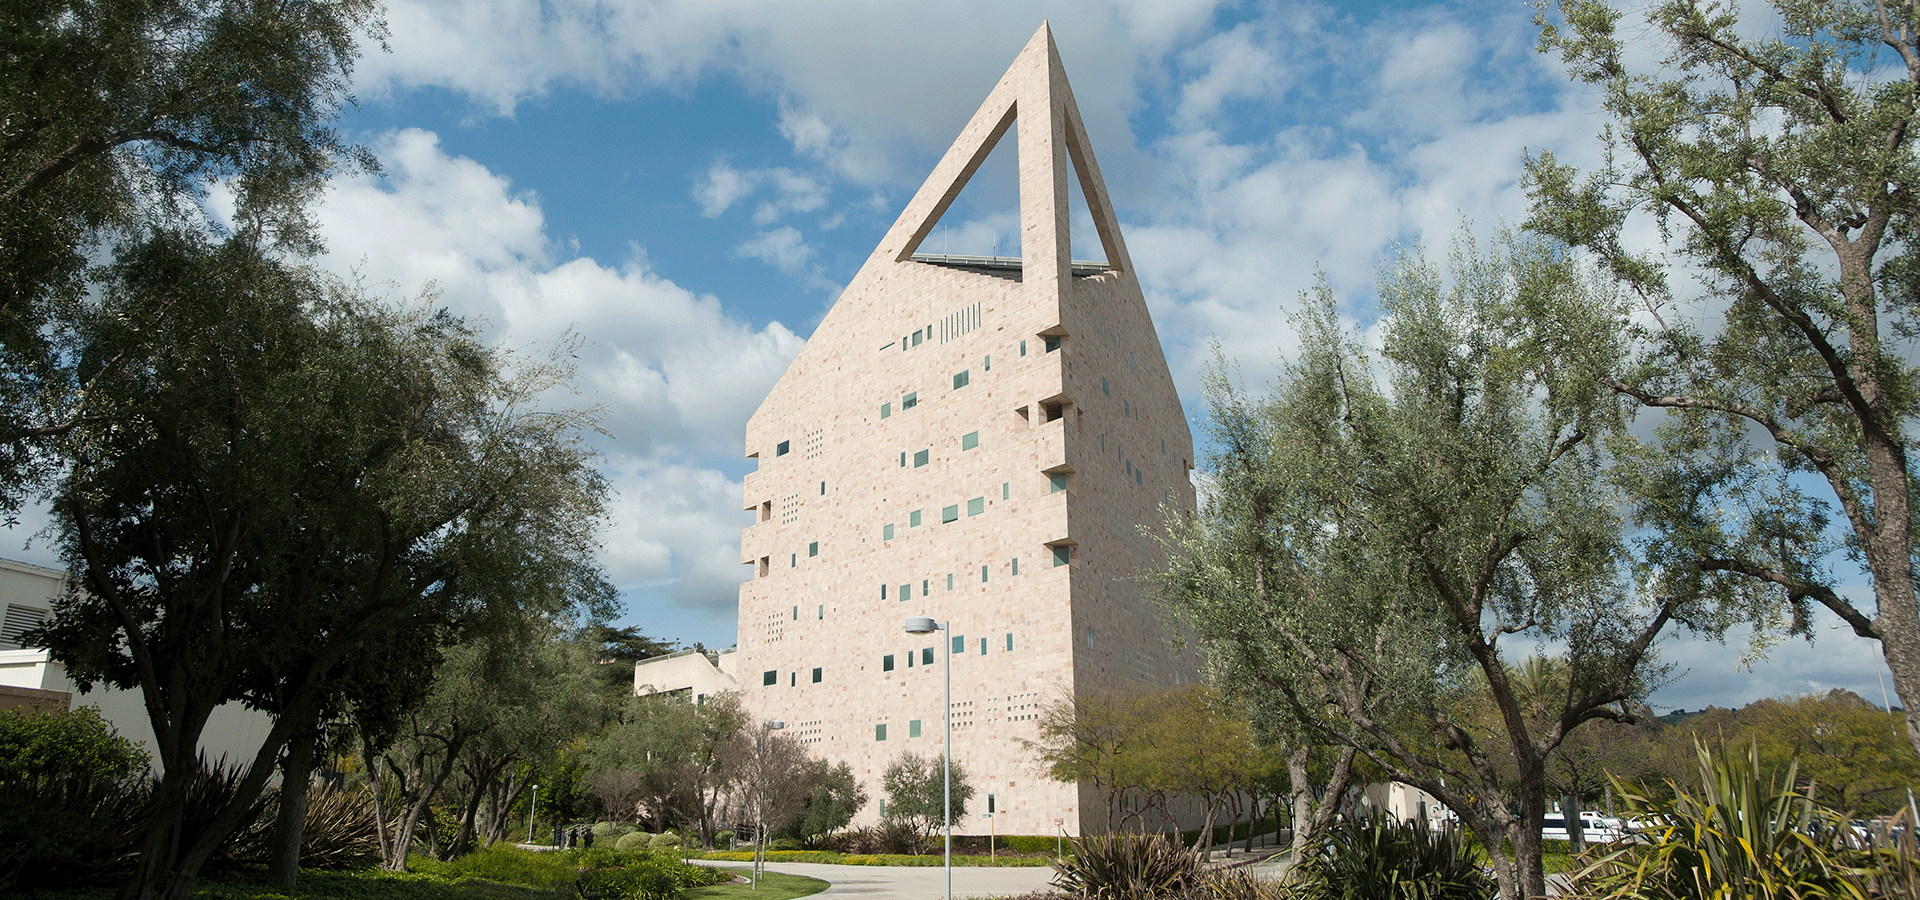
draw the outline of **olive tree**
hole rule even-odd
[[[1544,892],[1540,847],[1548,757],[1583,722],[1622,715],[1616,704],[1645,692],[1653,640],[1676,618],[1711,627],[1684,589],[1639,568],[1622,534],[1638,506],[1617,481],[1621,457],[1635,452],[1617,403],[1597,380],[1618,354],[1616,307],[1561,248],[1506,235],[1485,252],[1464,243],[1454,253],[1451,280],[1413,254],[1384,270],[1380,280],[1379,352],[1345,327],[1324,284],[1301,316],[1301,353],[1264,397],[1245,394],[1216,368],[1207,386],[1215,449],[1207,466],[1211,487],[1199,517],[1174,521],[1163,600],[1207,648],[1212,680],[1228,693],[1327,741],[1348,745],[1393,778],[1427,791],[1458,813],[1488,851],[1505,896],[1538,896]],[[1530,719],[1510,674],[1510,661],[1543,641],[1563,645],[1572,676],[1544,722]],[[1499,731],[1480,734],[1470,718],[1480,698],[1498,711]],[[1518,777],[1504,775],[1503,756],[1512,757]]]
[[[1603,136],[1605,163],[1584,175],[1547,153],[1529,161],[1526,174],[1535,205],[1527,227],[1591,251],[1638,299],[1630,353],[1594,376],[1624,399],[1665,412],[1668,459],[1652,471],[1667,491],[1657,519],[1662,567],[1690,573],[1699,591],[1770,604],[1771,624],[1810,637],[1810,604],[1823,605],[1860,636],[1878,641],[1905,710],[1908,741],[1920,749],[1920,608],[1915,599],[1914,477],[1907,429],[1920,409],[1912,350],[1920,282],[1912,253],[1920,172],[1914,144],[1920,91],[1920,4],[1870,0],[1774,0],[1778,25],[1763,37],[1748,36],[1737,5],[1670,0],[1645,9],[1645,27],[1598,0],[1560,0],[1557,18],[1542,12],[1540,50],[1559,54],[1572,77],[1598,89],[1610,119]],[[1828,564],[1835,553],[1871,577],[1871,603],[1845,595],[1843,574]],[[1643,222],[1659,225],[1660,246],[1635,246],[1626,235]],[[1668,264],[1688,269],[1676,288]]]

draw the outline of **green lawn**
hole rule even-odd
[[[818,879],[802,876],[765,872],[758,890],[745,883],[724,884],[693,889],[688,892],[688,900],[784,900],[812,895],[826,889],[830,883]],[[745,868],[723,868],[728,871],[744,876],[752,870]]]

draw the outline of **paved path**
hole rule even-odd
[[[764,865],[768,871],[812,877],[829,882],[831,886],[814,897],[854,897],[945,898],[945,867],[854,866],[799,863],[768,862]],[[1048,889],[1053,872],[1049,866],[1031,867],[954,867],[953,872],[953,897],[960,898],[1011,896]],[[751,863],[696,861],[703,864],[751,869]]]

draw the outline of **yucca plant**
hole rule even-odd
[[[1704,745],[1696,745],[1702,778],[1699,794],[1675,787],[1672,801],[1653,801],[1644,791],[1616,781],[1616,792],[1633,815],[1657,824],[1639,833],[1644,842],[1623,844],[1575,873],[1571,895],[1591,900],[1798,900],[1802,898],[1847,898],[1865,900],[1885,896],[1869,885],[1881,871],[1873,854],[1855,843],[1844,815],[1821,806],[1796,786],[1797,765],[1789,765],[1784,772],[1761,772],[1756,743],[1744,755],[1714,754]]]
[[[1052,883],[1056,888],[1079,900],[1146,900],[1183,893],[1194,884],[1198,870],[1198,863],[1190,852],[1171,843],[1159,834],[1136,834],[1116,832],[1073,839],[1073,853],[1066,859],[1052,863],[1056,875]]]
[[[1496,885],[1479,866],[1474,854],[1456,832],[1432,832],[1424,821],[1402,822],[1383,816],[1347,819],[1316,834],[1291,874],[1295,894],[1303,900],[1490,900]]]

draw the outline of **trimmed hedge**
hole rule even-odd
[[[768,851],[765,858],[771,862],[814,863],[836,865],[872,865],[922,867],[938,867],[944,864],[943,855],[845,854],[829,851]],[[996,858],[985,855],[956,855],[952,858],[956,866],[987,867],[1036,867],[1050,865],[1050,859],[1043,857],[1005,856]],[[753,861],[753,853],[747,850],[737,851],[719,851],[691,854],[695,858],[712,861],[749,862]]]
[[[1000,835],[997,839],[997,846],[1020,853],[1052,853],[1065,845],[1066,838],[1052,835]]]

